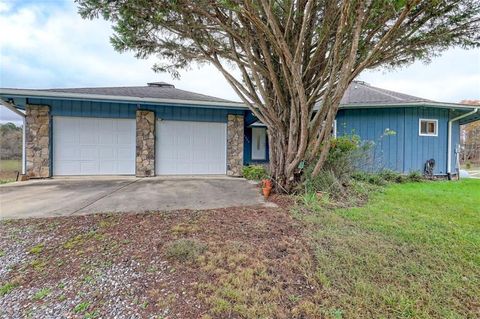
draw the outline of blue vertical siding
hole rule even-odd
[[[36,104],[51,105],[51,116],[67,116],[90,117],[121,118],[135,118],[137,109],[148,110],[154,111],[157,117],[166,120],[191,121],[220,122],[227,122],[227,115],[230,114],[242,115],[245,111],[232,109],[195,107],[172,105],[140,105],[129,103],[101,102],[78,100],[63,100],[41,99],[29,99],[29,103]]]
[[[370,163],[372,169],[389,169],[405,173],[416,171],[423,172],[425,162],[433,158],[436,162],[434,173],[441,175],[446,174],[447,144],[447,129],[449,114],[448,109],[421,107],[407,107],[403,108],[381,108],[359,109],[341,109],[337,116],[337,135],[352,134],[358,134],[362,140],[374,142]],[[419,136],[419,118],[438,120],[438,136]],[[386,128],[395,131],[394,135],[385,135]]]
[[[447,173],[447,152],[448,120],[458,115],[454,112],[446,109],[423,107],[400,107],[396,108],[379,108],[341,109],[337,115],[337,135],[356,134],[360,136],[362,140],[372,142],[373,146],[368,165],[373,169],[390,169],[405,173],[416,171],[422,172],[426,161],[433,158],[436,162],[434,174],[443,175]],[[268,162],[269,155],[268,140],[267,141],[267,161],[251,161],[251,128],[247,127],[254,118],[249,111],[221,108],[195,107],[184,105],[163,105],[105,102],[77,100],[63,100],[31,98],[27,103],[51,105],[51,116],[71,116],[94,117],[123,118],[135,118],[137,109],[144,109],[154,111],[157,117],[166,120],[220,122],[227,122],[228,114],[246,115],[244,142],[244,164]],[[438,137],[419,136],[419,118],[438,120]],[[455,150],[460,141],[460,127],[458,122],[454,122],[452,126],[452,170],[456,170],[456,157]],[[394,135],[384,134],[387,129],[395,131]]]
[[[434,159],[436,163],[435,166],[434,174],[445,175],[447,167],[447,146],[448,124],[448,109],[432,108],[405,108],[405,121],[406,125],[405,136],[405,165],[404,172],[419,171],[423,173],[425,162],[430,159]],[[419,119],[433,119],[438,120],[438,136],[419,136]]]
[[[338,112],[337,117],[337,135],[357,134],[363,141],[368,141],[372,144],[369,156],[364,160],[363,167],[368,170],[375,169],[390,169],[402,172],[404,171],[403,163],[404,153],[404,135],[405,129],[404,112],[404,108],[376,109],[343,109]],[[386,134],[386,130],[394,131],[395,135]]]

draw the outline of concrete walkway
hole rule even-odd
[[[207,209],[240,206],[247,206],[263,204],[264,200],[254,185],[242,179],[223,177],[197,177],[193,178],[163,177],[145,178],[141,179],[133,177],[111,177],[107,178],[91,177],[80,178],[59,178],[12,183],[0,186],[0,219],[19,218],[64,216],[106,212],[130,212],[163,211],[183,209]]]
[[[472,170],[467,170],[470,175],[470,177],[475,178],[480,178],[480,169],[470,169]]]

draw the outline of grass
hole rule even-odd
[[[32,254],[39,254],[43,251],[44,247],[44,244],[39,244],[37,245],[36,245],[29,249],[29,252]]]
[[[42,288],[42,289],[35,293],[33,297],[34,300],[41,300],[47,296],[51,293],[51,289],[49,288]]]
[[[276,208],[239,207],[198,212],[187,211],[162,213],[76,216],[51,220],[18,220],[0,223],[0,230],[15,233],[27,232],[30,240],[22,244],[23,252],[30,252],[20,266],[13,269],[0,285],[0,297],[9,294],[5,301],[10,302],[28,288],[28,299],[21,302],[51,307],[62,300],[68,303],[70,317],[100,317],[100,313],[112,313],[109,305],[119,302],[117,296],[133,302],[129,309],[133,316],[151,318],[164,313],[165,309],[183,318],[409,318],[478,318],[480,303],[480,179],[446,182],[415,182],[383,186],[354,182],[355,193],[363,198],[360,202],[345,197],[345,202],[336,206],[338,199],[323,193],[304,195],[301,202],[295,203],[290,197],[274,195],[271,200],[280,206]],[[128,290],[118,290],[117,295],[99,294],[97,282],[104,272],[113,267],[123,266],[130,260],[135,260],[135,278],[116,278],[124,285],[139,288],[132,296]],[[1,247],[6,254],[1,260],[8,260],[12,254],[5,248],[16,244],[15,237],[7,235]],[[82,287],[82,292],[72,297],[64,283],[73,281]],[[44,287],[55,287],[49,292]],[[150,288],[152,282],[159,283]]]
[[[16,286],[15,284],[11,283],[7,283],[1,286],[0,287],[0,297],[2,297],[6,295],[12,291]]]
[[[328,317],[401,318],[458,318],[471,317],[479,309],[480,281],[480,180],[463,180],[459,182],[412,183],[392,185],[372,196],[367,206],[347,209],[325,210],[319,205],[311,212],[300,216],[310,227],[310,234],[317,264],[314,280],[328,293],[323,295],[317,306],[320,312]]]
[[[22,167],[21,164],[21,160],[0,160],[0,184],[2,184],[10,182],[15,181],[17,171],[21,172]]]
[[[194,262],[206,249],[205,245],[195,240],[189,239],[180,239],[172,242],[167,246],[166,251],[166,256],[172,259],[183,262]]]
[[[90,306],[90,302],[86,301],[78,304],[73,308],[74,313],[78,313],[77,314],[85,312]]]

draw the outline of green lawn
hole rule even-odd
[[[16,177],[16,172],[19,171],[21,172],[22,167],[21,164],[21,160],[0,160],[0,184],[2,184],[8,182],[14,181]]]
[[[336,317],[394,318],[473,318],[480,314],[480,180],[463,180],[459,182],[432,182],[390,185],[385,191],[374,195],[365,207],[326,211],[316,208],[316,214],[303,216],[310,226],[316,253],[316,277],[328,292],[324,295],[322,308],[329,308]]]

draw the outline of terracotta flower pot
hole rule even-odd
[[[265,199],[269,197],[271,192],[272,187],[263,187],[262,190],[263,196],[264,194]]]
[[[262,188],[272,188],[272,181],[268,179],[263,179],[262,182]]]

